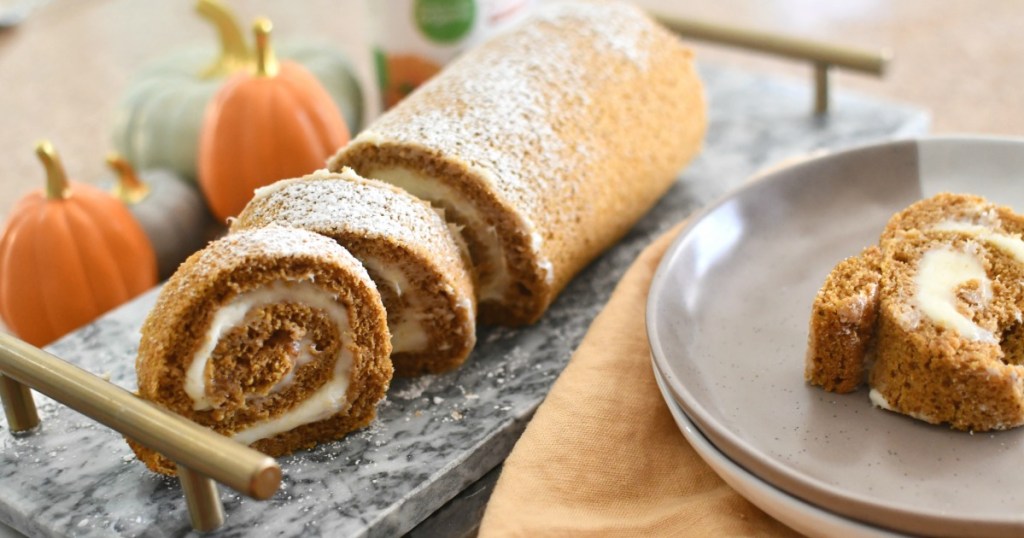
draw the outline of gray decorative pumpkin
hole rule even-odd
[[[253,54],[232,13],[217,0],[198,0],[197,9],[200,15],[216,27],[220,43],[220,50],[207,46],[188,48],[156,60],[138,73],[123,94],[115,113],[112,139],[113,147],[138,169],[168,169],[193,182],[196,178],[199,134],[206,105],[228,76],[253,64]],[[280,58],[292,59],[303,65],[313,73],[332,97],[343,114],[350,132],[355,134],[361,128],[363,117],[363,94],[351,64],[343,52],[328,45],[309,42],[285,43],[276,48]]]
[[[216,223],[197,187],[183,180],[172,171],[160,169],[146,170],[138,175],[129,163],[115,152],[107,157],[107,163],[117,176],[111,192],[124,203],[139,223],[152,245],[156,255],[159,278],[163,280],[170,276],[188,256],[205,246],[207,242],[223,232],[223,227]]]

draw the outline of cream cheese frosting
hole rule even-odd
[[[412,286],[406,274],[398,268],[391,267],[375,258],[364,257],[363,262],[379,287],[389,287],[400,297],[402,297],[408,306],[405,315],[396,322],[393,315],[388,317],[388,327],[391,334],[392,352],[420,352],[426,349],[429,342],[429,335],[421,320],[414,314],[423,310],[415,294],[404,294],[404,290],[409,290]]]
[[[255,424],[232,435],[235,440],[245,444],[250,444],[261,439],[269,438],[303,425],[326,419],[348,408],[349,404],[347,397],[353,361],[352,352],[343,346],[336,360],[332,378],[293,408],[278,416]]]
[[[1019,262],[1024,263],[1024,242],[1019,234],[1010,234],[994,232],[988,227],[964,221],[947,220],[936,224],[931,229],[937,231],[951,231],[974,237],[993,246],[1015,258]]]
[[[286,302],[298,302],[323,311],[336,325],[340,334],[344,335],[350,331],[348,314],[342,306],[336,302],[336,298],[324,292],[308,281],[287,282],[275,281],[266,286],[241,293],[217,310],[207,330],[202,344],[195,354],[187,369],[183,389],[192,401],[194,410],[200,411],[216,408],[207,393],[210,376],[207,371],[213,351],[221,337],[244,322],[246,316],[250,311],[267,305]],[[310,360],[308,348],[299,342],[297,352],[286,378],[291,378],[295,368]],[[340,365],[335,368],[344,368],[346,372],[351,368],[352,357],[343,354],[336,359]],[[278,391],[286,387],[280,384],[287,380],[283,380],[273,387]],[[342,378],[347,391],[348,377],[346,373]]]
[[[933,249],[926,252],[921,259],[916,279],[915,303],[922,313],[938,325],[956,331],[963,337],[970,340],[995,343],[996,339],[991,332],[983,328],[957,309],[957,292],[965,284],[975,280],[978,284],[977,307],[983,307],[992,297],[991,283],[982,264],[976,257],[966,253],[943,249]]]
[[[466,222],[468,228],[489,232],[488,240],[481,243],[483,259],[477,261],[478,265],[483,265],[493,269],[487,279],[480,283],[478,297],[480,301],[493,300],[501,300],[510,282],[508,263],[500,241],[494,228],[488,225],[476,207],[459,192],[414,170],[396,166],[371,170],[367,175],[397,186],[416,196],[434,203],[443,203],[446,209],[452,209],[458,212]]]

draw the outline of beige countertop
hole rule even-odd
[[[934,133],[975,133],[1024,136],[1024,97],[1020,88],[1024,81],[1024,41],[1017,37],[1024,26],[1024,5],[1015,0],[953,0],[938,2],[927,0],[847,0],[840,2],[818,2],[811,0],[718,0],[675,2],[667,0],[637,0],[640,5],[668,9],[692,17],[871,49],[888,48],[895,56],[884,78],[842,73],[837,78],[839,87],[927,108],[932,112]],[[698,46],[698,54],[703,60],[742,66],[754,70],[810,78],[809,67],[791,62],[713,47]]]
[[[840,72],[835,79],[840,88],[916,105],[933,111],[933,132],[1020,135],[1024,124],[1024,98],[1019,85],[1024,81],[1024,43],[1017,32],[1024,27],[1024,7],[1016,0],[948,0],[848,0],[840,3],[808,0],[636,0],[644,7],[683,16],[871,49],[889,48],[895,55],[884,78]],[[110,128],[118,97],[133,73],[150,60],[181,46],[213,40],[210,30],[194,16],[188,3],[165,0],[134,2],[126,0],[52,1],[40,8],[18,27],[0,32],[0,210],[0,217],[5,217],[18,196],[42,183],[42,173],[31,150],[36,139],[50,138],[62,154],[69,173],[75,179],[94,182],[106,176],[102,158],[110,148]],[[307,0],[299,4],[258,0],[236,0],[228,2],[245,21],[263,13],[273,18],[282,35],[308,35],[336,43],[352,56],[364,80],[371,80],[363,0]],[[723,47],[694,43],[700,60],[811,80],[809,65]],[[16,0],[0,0],[0,7]]]

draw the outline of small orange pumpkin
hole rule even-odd
[[[385,57],[381,56],[377,57],[379,75],[382,91],[383,103],[385,110],[391,108],[417,88],[439,72],[442,68],[428,59],[417,55],[394,54]]]
[[[157,281],[156,257],[141,227],[120,201],[108,193],[91,185],[68,181],[60,160],[48,141],[37,144],[36,152],[47,172],[46,188],[30,193],[17,202],[0,239],[0,317],[17,336],[36,346],[42,346],[79,327],[155,285]]]
[[[310,72],[296,62],[276,60],[269,42],[271,23],[266,19],[258,19],[254,25],[257,57],[254,73],[238,73],[228,80],[207,106],[200,135],[199,166],[199,181],[211,210],[221,220],[238,214],[251,198],[255,189],[280,179],[301,176],[323,166],[327,158],[348,141],[350,136],[342,115],[330,96]]]

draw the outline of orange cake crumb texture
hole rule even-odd
[[[232,224],[232,232],[275,224],[308,230],[334,239],[363,263],[381,295],[395,346],[392,358],[397,376],[410,376],[448,371],[458,367],[465,361],[475,344],[475,290],[465,246],[459,243],[440,214],[427,203],[392,185],[362,178],[346,167],[342,173],[317,172],[301,178],[280,181],[269,187],[257,190],[255,196]]]
[[[915,203],[892,217],[881,234],[879,245],[866,248],[860,255],[840,262],[828,276],[813,303],[804,379],[835,393],[853,391],[867,379],[873,404],[934,424],[945,423],[956,429],[976,431],[1003,430],[1024,424],[1024,331],[1021,324],[1024,301],[1024,217],[975,195],[944,193]]]
[[[333,240],[310,232],[273,226],[230,234],[190,257],[166,283],[144,324],[136,366],[140,396],[226,436],[282,415],[307,398],[332,378],[343,347],[352,358],[344,407],[331,416],[252,443],[253,448],[276,457],[332,439],[369,424],[375,416],[376,404],[383,398],[392,377],[391,350],[383,305],[372,281],[358,261]],[[210,409],[196,410],[185,388],[187,371],[196,353],[205,343],[213,314],[239,295],[277,282],[307,282],[337,301],[346,312],[347,326],[340,328],[320,310],[291,300],[260,305],[246,313],[246,324],[231,328],[215,342],[208,369]],[[172,475],[175,469],[171,461],[129,439],[138,457],[154,471]],[[294,347],[301,341],[309,342],[310,360],[303,364],[293,364]]]
[[[579,270],[628,231],[673,184],[680,170],[698,152],[706,127],[706,106],[690,49],[636,7],[626,3],[568,1],[543,6],[522,25],[469,52],[379,118],[327,163],[333,172],[349,166],[362,176],[394,182],[385,172],[395,168],[419,174],[401,186],[445,209],[446,218],[461,228],[482,288],[494,291],[479,298],[482,322],[520,326],[537,321],[557,294]]]

